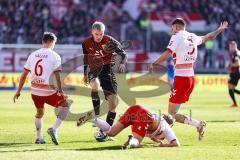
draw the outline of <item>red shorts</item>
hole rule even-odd
[[[120,117],[119,122],[125,126],[123,127],[129,127],[127,126],[132,125],[132,132],[133,132],[141,136],[142,137],[144,137],[148,128],[148,127],[154,120],[151,113],[146,109],[143,107],[139,105],[132,105],[134,106],[130,106],[126,112]]]
[[[170,95],[169,102],[175,103],[179,104],[187,102],[189,99],[189,97],[192,92],[194,88],[194,85],[195,79],[192,75],[192,77],[185,77],[175,76],[174,78],[174,82],[172,90]]]
[[[44,104],[46,103],[54,107],[56,107],[63,102],[66,101],[67,97],[62,94],[58,92],[55,93],[49,96],[40,96],[32,94],[32,99],[36,107],[37,108],[39,109],[44,108]]]

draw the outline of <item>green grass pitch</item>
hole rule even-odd
[[[44,137],[48,144],[40,145],[33,144],[35,136],[34,118],[35,110],[30,95],[29,91],[23,91],[21,96],[15,105],[12,101],[13,91],[0,91],[0,159],[40,160],[47,159],[52,160],[73,159],[104,160],[119,160],[123,159],[134,160],[153,160],[157,159],[162,160],[192,160],[222,160],[229,159],[239,160],[240,156],[240,108],[230,108],[231,102],[227,92],[227,86],[225,87],[196,87],[189,102],[181,109],[181,113],[187,114],[191,108],[194,118],[206,120],[207,124],[206,132],[204,140],[199,143],[196,130],[194,127],[176,123],[174,129],[181,143],[181,147],[177,148],[158,148],[150,147],[154,144],[148,138],[144,139],[144,143],[148,145],[146,148],[130,149],[125,151],[121,150],[121,146],[126,139],[128,134],[130,134],[130,129],[126,129],[116,137],[117,141],[111,141],[99,143],[94,140],[93,134],[96,128],[93,128],[91,123],[87,123],[81,127],[76,127],[76,122],[64,122],[59,131],[59,135],[60,145],[56,146],[52,143],[46,132],[47,128],[54,124],[55,118],[52,107],[46,106],[46,111],[44,117],[44,127],[43,125]],[[138,98],[137,103],[148,107],[153,111],[160,109],[164,112],[167,112],[168,94],[162,96],[150,98]],[[82,112],[91,109],[91,101],[89,98],[80,96],[69,96],[75,101],[72,107],[72,112]],[[120,100],[118,109],[118,113],[122,113],[128,106]],[[239,101],[239,97],[236,94],[236,97]]]

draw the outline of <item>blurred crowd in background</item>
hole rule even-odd
[[[127,11],[123,10],[123,5],[126,0],[61,0],[61,4],[56,0],[0,0],[0,43],[36,44],[41,43],[41,37],[44,30],[53,31],[58,37],[58,43],[63,44],[81,44],[84,38],[90,34],[91,24],[96,20],[103,21],[106,25],[106,33],[114,37],[118,40],[132,40],[134,44],[133,49],[146,51],[146,41],[147,19],[142,12],[137,18],[132,18]],[[208,25],[217,24],[223,20],[228,20],[230,24],[230,28],[223,35],[218,37],[218,49],[227,49],[227,42],[230,40],[235,40],[240,43],[240,34],[236,34],[240,29],[240,21],[238,21],[238,17],[240,17],[240,1],[236,0],[169,0],[139,0],[148,3],[154,3],[157,5],[156,10],[163,11],[169,11],[173,12],[177,11],[190,13],[191,12],[196,12],[200,13]],[[157,52],[162,51],[167,44],[171,35],[167,33],[153,33],[152,31],[150,51]],[[212,44],[208,44],[206,50],[214,48]]]

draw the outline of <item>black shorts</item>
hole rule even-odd
[[[115,75],[112,69],[112,65],[108,64],[110,65],[105,65],[101,68],[89,72],[88,75],[89,82],[94,79],[97,78],[99,79],[100,83],[101,86],[104,92],[106,100],[108,95],[113,95],[117,94],[117,83]]]
[[[235,74],[231,73],[229,78],[228,83],[232,84],[236,86],[237,86],[238,82],[240,78],[240,74]]]

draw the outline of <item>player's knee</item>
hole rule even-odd
[[[72,102],[67,100],[63,102],[58,106],[65,107],[71,107],[69,106],[73,103]]]
[[[90,84],[92,91],[97,92],[98,90],[99,85],[97,81],[95,80],[93,81],[91,81]]]
[[[117,95],[109,95],[107,98],[107,99],[109,102],[110,103],[113,105],[117,106],[118,104],[118,99]]]
[[[231,89],[235,89],[235,86],[233,84],[229,83],[228,84],[228,88]]]
[[[35,117],[38,118],[42,118],[44,114],[44,112],[41,108],[40,110],[38,109],[36,114]]]
[[[92,91],[94,92],[98,92],[98,86],[94,84],[95,85],[91,85]]]

